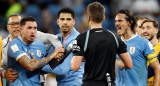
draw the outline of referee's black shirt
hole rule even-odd
[[[116,41],[112,33],[107,30],[105,30],[101,28],[96,28],[91,30],[90,31],[89,38],[87,48],[85,54],[84,52],[84,48],[86,37],[86,32],[82,34],[80,34],[74,42],[73,46],[73,50],[74,56],[84,56],[86,62],[85,64],[85,68],[83,78],[83,82],[86,81],[106,81],[106,73],[109,73],[111,76],[111,78],[114,82],[115,78],[115,65],[116,53],[120,54],[123,53],[127,52],[125,43],[119,38],[121,37],[116,36],[117,39],[119,44],[119,48],[118,49]]]

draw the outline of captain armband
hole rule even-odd
[[[158,60],[156,55],[155,52],[152,53],[147,56],[147,58],[150,64],[151,63],[155,61]]]

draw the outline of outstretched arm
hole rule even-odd
[[[18,59],[18,61],[21,65],[22,66],[27,69],[27,70],[32,71],[36,69],[40,68],[46,64],[51,60],[56,57],[57,58],[61,58],[63,55],[64,50],[61,46],[60,48],[56,48],[54,52],[49,56],[41,59],[40,60],[36,60],[36,59],[31,53],[32,59],[29,59],[27,55],[24,55]],[[59,53],[61,54],[58,54]]]
[[[63,45],[61,43],[60,41],[61,40],[59,40],[57,35],[49,34],[50,33],[45,33],[38,31],[37,30],[36,38],[45,44],[49,43],[50,44],[51,44],[56,48]]]
[[[67,73],[71,68],[71,60],[73,56],[73,53],[70,53],[64,60],[63,62],[59,64],[53,69],[50,68],[49,65],[45,65],[42,69],[45,73],[46,72],[58,75],[63,75]]]

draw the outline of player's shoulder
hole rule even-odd
[[[14,39],[9,43],[9,45],[18,44],[18,45],[22,43],[19,37]]]
[[[86,36],[87,32],[84,32],[80,34],[77,36],[77,39],[82,39],[86,38]]]
[[[150,41],[138,35],[136,35],[135,38],[135,40],[143,43],[148,43]]]

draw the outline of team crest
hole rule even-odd
[[[41,56],[41,51],[39,50],[37,50],[37,56],[41,57],[39,56]]]
[[[135,47],[130,47],[130,54],[133,54],[135,51]]]

